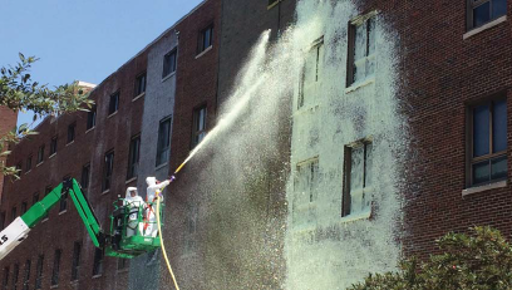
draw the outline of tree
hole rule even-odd
[[[382,290],[386,289],[403,290],[470,290],[512,290],[512,245],[504,239],[498,230],[487,227],[476,227],[471,229],[472,235],[450,233],[435,242],[444,253],[437,255],[431,255],[427,261],[419,263],[416,259],[405,260],[401,262],[401,266],[399,272],[390,272],[382,274],[370,274],[363,282],[351,286],[346,290]]]
[[[0,106],[4,106],[16,112],[31,110],[34,112],[34,121],[49,115],[55,115],[79,111],[87,111],[87,108],[91,108],[93,101],[89,99],[87,94],[79,87],[77,82],[58,86],[52,89],[45,84],[41,84],[31,79],[30,70],[32,64],[39,59],[33,56],[27,58],[20,52],[19,57],[20,61],[14,66],[4,67],[0,68]],[[6,167],[4,159],[11,152],[5,149],[6,145],[12,143],[16,144],[23,138],[37,133],[31,130],[29,124],[24,124],[0,137],[0,174],[16,176],[16,169],[12,167]]]

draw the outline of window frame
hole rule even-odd
[[[506,114],[507,119],[509,114],[508,109],[508,102],[506,92],[499,92],[488,97],[477,101],[467,103],[466,110],[466,166],[466,175],[465,179],[466,183],[466,188],[472,188],[486,185],[502,181],[507,181],[509,172],[509,165],[508,167],[509,160],[507,152],[508,152],[508,139],[506,149],[503,151],[497,152],[493,152],[493,118],[494,104],[495,102],[504,101],[507,109]],[[489,110],[489,154],[473,158],[474,143],[474,135],[473,131],[474,127],[473,109],[477,107],[486,104],[493,105]],[[500,157],[507,157],[507,176],[502,178],[494,179],[489,176],[490,180],[487,182],[473,183],[473,164]],[[507,122],[507,135],[509,130]]]
[[[2,286],[2,290],[7,290],[9,288],[10,268],[11,267],[7,266],[5,267],[4,268],[3,273]]]
[[[508,14],[508,0],[507,3],[507,10],[505,14],[494,17],[492,16],[493,6],[493,2],[496,0],[466,0],[466,31],[468,32],[474,29],[476,29],[480,28],[489,23],[499,18]],[[490,16],[489,21],[478,26],[474,26],[473,24],[474,16],[474,9],[478,8],[478,7],[483,5],[489,2],[490,4],[489,10]]]
[[[320,52],[323,47],[324,51],[324,58],[325,56],[324,36],[323,35],[317,39],[311,44],[309,48],[308,53],[305,57],[304,63],[302,67],[300,76],[299,81],[299,85],[297,103],[297,110],[303,109],[306,103],[305,101],[306,99],[305,93],[306,79],[306,72],[308,56],[311,51],[316,50],[315,71],[315,84],[319,82],[321,79],[322,68],[320,68],[321,64],[323,65],[324,59],[320,59]]]
[[[114,170],[114,163],[115,153],[114,149],[110,149],[112,150],[107,151],[104,156],[103,168],[102,185],[102,192],[106,192],[106,191],[110,190],[112,184],[111,183]],[[112,155],[112,159],[111,164],[106,162],[109,155]],[[110,176],[109,174],[110,171]]]
[[[155,166],[157,167],[167,163],[169,161],[170,157],[171,138],[172,128],[172,116],[168,116],[160,120],[158,129],[157,142],[157,147],[155,161]],[[161,137],[162,125],[167,122],[169,123],[168,127],[167,136],[166,140],[167,140],[163,146],[161,141],[164,137]],[[162,157],[166,155],[166,159]]]
[[[77,281],[79,280],[80,262],[82,246],[82,243],[79,241],[75,241],[74,244],[73,249],[73,253],[71,265],[71,270],[70,281],[72,282]]]
[[[177,71],[177,63],[178,51],[178,47],[176,46],[167,53],[164,56],[162,71],[162,79],[164,79]],[[170,60],[174,60],[171,63]]]
[[[58,135],[56,135],[52,137],[50,141],[50,156],[52,156],[57,153],[58,147]]]
[[[363,25],[370,19],[374,18],[376,29],[377,23],[377,11],[373,11],[366,14],[357,16],[357,17],[349,21],[348,26],[348,34],[347,57],[347,61],[346,88],[349,88],[355,84],[359,82],[355,80],[355,54],[356,30],[358,26]],[[365,54],[369,54],[369,43],[368,39],[369,34],[369,30],[367,27],[366,36],[366,50],[367,50]],[[374,57],[376,57],[376,52],[377,48],[375,45],[375,50],[373,53]],[[370,55],[365,55],[365,59],[370,57]],[[364,79],[368,78],[368,76]]]
[[[92,276],[94,277],[101,276],[103,273],[104,269],[104,251],[103,249],[95,248],[93,263],[93,269]]]
[[[67,143],[65,144],[70,144],[74,142],[76,138],[76,122],[74,122],[68,125],[67,136]]]
[[[108,112],[108,116],[111,116],[118,112],[119,108],[120,98],[120,92],[119,90],[110,95],[109,100]],[[112,101],[115,100],[114,102]]]
[[[37,290],[40,289],[42,289],[43,273],[44,269],[44,255],[42,254],[38,256],[38,259],[36,267],[35,280],[34,288]]]
[[[32,168],[32,160],[33,156],[31,153],[27,158],[25,172],[26,173],[30,172]]]
[[[40,146],[39,145],[38,153],[37,162],[36,166],[44,162],[44,155],[45,145],[44,144]]]
[[[146,92],[147,86],[147,72],[144,72],[140,74],[135,78],[134,93],[134,97],[132,98],[135,98],[142,95]],[[143,79],[143,85],[141,86],[140,80]],[[142,86],[143,90],[141,92],[141,88]]]
[[[355,142],[345,145],[344,149],[343,180],[341,212],[341,217],[343,218],[350,217],[352,212],[351,205],[351,181],[352,157],[353,149],[362,146],[364,147],[363,154],[363,173],[362,177],[363,181],[363,192],[366,187],[367,165],[367,157],[366,159],[367,146],[370,145],[373,147],[373,140],[369,138],[365,138]],[[370,201],[370,215],[373,210],[373,201]]]
[[[52,274],[50,278],[50,285],[53,286],[57,286],[59,285],[60,275],[60,264],[62,256],[62,250],[60,249],[56,249],[54,253],[54,258],[53,265]]]
[[[141,134],[140,133],[135,135],[130,139],[129,153],[128,160],[127,175],[126,179],[129,180],[138,177],[138,166],[140,159],[141,136]],[[136,154],[135,154],[134,149],[134,142],[137,141],[137,150]],[[135,155],[136,155],[134,159],[134,153]]]
[[[198,55],[204,52],[211,47],[213,47],[214,31],[215,26],[213,22],[211,22],[205,27],[199,31],[198,40],[197,51],[197,55]],[[205,46],[205,37],[207,32],[209,32],[209,39],[208,44],[209,45]]]
[[[15,290],[17,289],[19,277],[19,269],[20,271],[19,264],[17,263],[15,263],[13,267],[12,284],[12,289]]]
[[[82,166],[81,177],[80,184],[83,190],[84,189],[88,189],[89,187],[91,170],[91,166],[90,162]],[[87,174],[84,173],[87,171]]]
[[[94,128],[95,128],[96,124],[97,114],[97,106],[95,105],[93,105],[91,109],[87,112],[86,129],[86,130],[90,130]]]
[[[207,104],[205,103],[193,109],[192,133],[191,148],[191,149],[195,148],[205,137],[206,136],[208,131],[207,128],[207,123],[208,125],[207,119],[208,115]],[[201,130],[197,129],[198,127],[200,117],[200,113],[204,108],[204,128]],[[204,132],[204,136],[199,139],[199,135],[203,134]]]
[[[30,282],[31,263],[31,260],[29,259],[27,259],[25,265],[25,271],[24,276],[23,285],[22,289],[25,290],[29,290]]]

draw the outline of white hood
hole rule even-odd
[[[146,178],[146,182],[149,188],[150,187],[157,185],[156,184],[156,178],[154,177],[148,177]]]

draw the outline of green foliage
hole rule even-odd
[[[93,101],[89,99],[87,94],[78,86],[78,82],[59,86],[52,89],[45,85],[32,80],[29,72],[32,64],[39,59],[32,56],[27,58],[20,52],[19,57],[20,61],[14,66],[0,67],[0,106],[4,106],[16,112],[30,110],[34,112],[34,121],[49,115],[56,115],[64,113],[80,111],[85,111],[93,105]],[[6,144],[16,144],[24,137],[38,133],[31,130],[29,124],[24,124],[3,136],[0,136],[0,158],[5,157],[10,153],[4,149]],[[16,175],[16,169],[6,167],[4,161],[0,160],[0,174],[9,175]]]
[[[346,290],[382,290],[386,289],[401,290],[452,290],[466,289],[477,290],[501,290],[512,289],[512,247],[502,236],[499,231],[488,227],[476,227],[471,229],[472,235],[450,233],[436,241],[443,254],[431,255],[427,261],[420,263],[414,259],[402,261],[399,272],[390,272],[382,274],[370,274],[363,282],[351,286]]]

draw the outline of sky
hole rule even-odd
[[[0,27],[0,67],[14,64],[19,60],[18,53],[22,52],[25,56],[37,56],[40,60],[33,64],[31,72],[33,80],[53,86],[69,83],[78,80],[98,84],[146,46],[168,28],[198,5],[203,0],[151,0],[147,1],[131,0],[0,0],[0,16],[2,20]],[[18,124],[32,123],[32,114],[28,112],[19,114]]]

